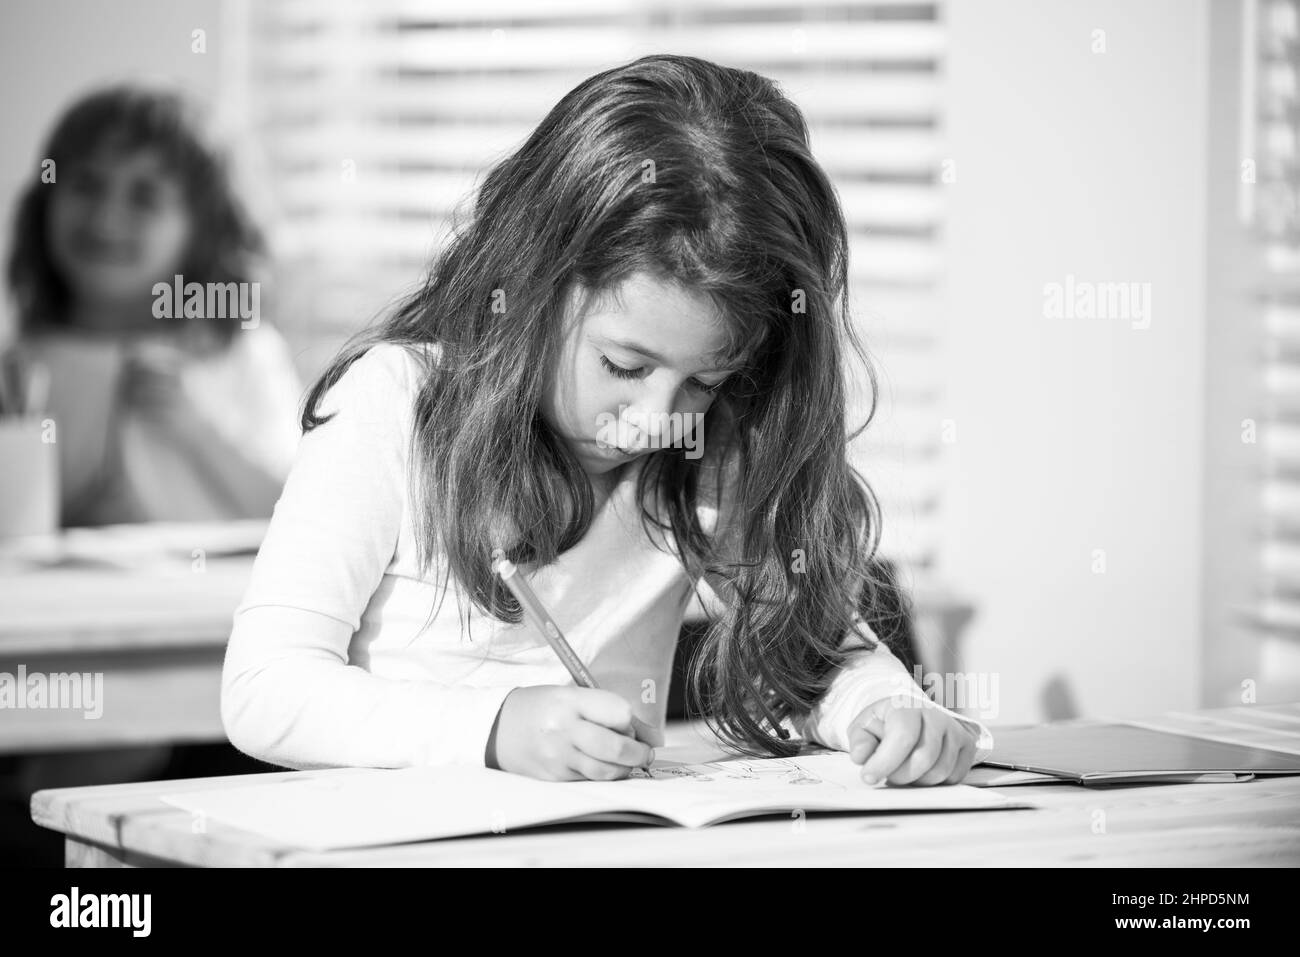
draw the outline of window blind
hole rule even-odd
[[[1300,285],[1275,293],[1265,307],[1265,326],[1269,344],[1263,377],[1270,410],[1263,424],[1264,470],[1262,496],[1261,562],[1264,574],[1256,622],[1266,632],[1300,639]],[[1300,259],[1300,248],[1290,252]]]
[[[652,52],[688,53],[762,73],[778,81],[810,121],[813,151],[839,189],[852,234],[850,297],[860,326],[883,374],[877,418],[852,455],[880,496],[885,515],[883,549],[914,569],[928,569],[934,561],[942,489],[938,365],[941,330],[936,304],[942,273],[942,71],[945,48],[942,4],[880,0],[797,4],[791,0],[697,0],[689,3],[646,0],[274,0],[248,6],[248,106],[266,154],[279,209],[276,243],[284,279],[282,324],[300,347],[322,362],[342,339],[413,283],[444,240],[451,217],[493,161],[512,151],[564,93],[590,74]]]
[[[1262,472],[1260,555],[1263,577],[1253,622],[1270,638],[1292,641],[1300,637],[1300,88],[1300,0],[1268,0],[1247,5],[1247,61],[1250,65],[1246,125],[1257,159],[1242,193],[1250,201],[1244,210],[1253,222],[1262,254],[1256,275],[1264,326],[1263,389],[1265,411],[1260,429]]]

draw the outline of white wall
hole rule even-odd
[[[1135,715],[1198,705],[1204,304],[1205,0],[984,0],[951,3],[950,152],[958,173],[950,197],[947,412],[957,423],[957,443],[945,448],[952,468],[944,525],[942,575],[980,606],[963,644],[964,668],[998,673],[1002,722],[1068,716],[1070,703],[1046,704],[1048,682],[1061,675],[1081,714]],[[1153,319],[1144,331],[1126,321],[1043,318],[1043,285],[1077,280],[1151,283]],[[1092,53],[1093,29],[1105,30],[1105,53]],[[1105,549],[1105,574],[1093,572],[1093,549]]]
[[[5,0],[0,6],[0,131],[0,210],[3,226],[0,254],[7,263],[14,204],[19,189],[39,166],[41,145],[62,111],[74,98],[102,84],[127,79],[167,79],[175,81],[207,101],[215,95],[222,52],[222,0]],[[191,34],[196,29],[206,30],[206,53],[192,53]],[[0,318],[0,340],[8,334]],[[0,317],[10,311],[0,307]]]

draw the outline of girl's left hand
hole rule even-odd
[[[865,783],[874,784],[887,779],[890,784],[923,786],[961,783],[970,769],[976,749],[977,738],[970,728],[934,704],[915,697],[900,695],[877,702],[866,708],[855,718],[850,735],[850,756],[855,763],[863,764],[862,777]]]

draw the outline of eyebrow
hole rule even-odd
[[[606,341],[619,347],[638,354],[660,365],[669,365],[668,360],[658,353],[648,348],[632,341],[610,336],[600,336]],[[743,368],[744,363],[738,360],[734,364],[709,368],[699,371],[710,374],[731,374]]]

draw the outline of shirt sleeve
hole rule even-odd
[[[335,417],[304,435],[255,563],[249,588],[237,610],[223,668],[221,711],[226,734],[238,749],[258,759],[297,770],[341,766],[398,767],[453,763],[483,766],[491,728],[510,687],[473,688],[385,678],[348,663],[349,643],[395,552],[406,503],[408,452],[416,378],[414,360],[399,346],[381,344],[357,360],[325,396],[319,410]]]
[[[246,358],[241,369],[240,385],[252,399],[248,405],[258,420],[241,434],[250,457],[276,479],[283,480],[291,469],[298,440],[298,409],[303,390],[288,343],[275,328],[264,324],[253,330],[243,331],[235,337],[245,346]]]
[[[975,719],[961,715],[932,701],[883,642],[879,640],[867,624],[859,619],[857,626],[858,632],[847,635],[840,649],[848,651],[848,656],[817,705],[808,714],[797,716],[792,723],[796,731],[804,738],[837,750],[847,751],[854,719],[867,707],[880,701],[900,695],[922,707],[936,708],[955,719],[970,730],[977,740],[973,764],[990,756],[993,748],[993,736],[987,727]],[[863,637],[875,642],[875,649],[867,650]]]

